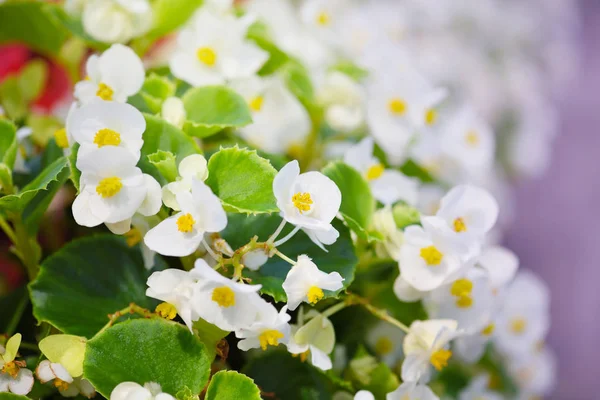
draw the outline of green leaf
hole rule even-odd
[[[166,151],[158,150],[157,152],[149,155],[148,158],[149,162],[157,168],[160,173],[168,182],[172,182],[176,180],[178,175],[178,171],[176,162],[176,158],[173,153]]]
[[[421,215],[419,211],[415,208],[404,204],[399,203],[393,207],[392,211],[394,220],[398,228],[403,229],[408,226],[420,223]]]
[[[21,71],[19,75],[19,86],[23,97],[27,104],[28,104],[39,96],[44,88],[48,77],[48,68],[45,62],[41,60],[35,60],[28,63]]]
[[[237,400],[241,399],[248,400],[261,400],[260,391],[252,379],[235,371],[220,371],[213,376],[207,390],[205,400]]]
[[[211,362],[201,341],[182,325],[161,319],[136,319],[117,324],[100,333],[88,342],[84,362],[84,375],[103,397],[109,398],[114,387],[123,382],[132,381],[142,385],[149,382],[154,382],[160,384],[163,392],[175,395],[181,390],[189,389],[195,394],[200,394],[209,379]]]
[[[0,161],[6,165],[12,170],[16,158],[16,154],[18,145],[16,137],[16,128],[14,124],[10,121],[0,118]]]
[[[321,270],[327,273],[337,271],[344,278],[343,289],[347,288],[353,281],[357,260],[349,231],[339,220],[334,220],[333,226],[340,232],[340,236],[334,245],[328,246],[328,252],[323,251],[316,245],[301,231],[296,234],[293,239],[278,247],[281,252],[294,260],[300,255],[307,254]],[[240,247],[249,242],[254,235],[258,235],[259,240],[266,240],[276,229],[281,221],[281,217],[276,214],[269,215],[247,216],[239,214],[228,214],[228,227],[221,234],[234,249]],[[291,265],[275,255],[257,271],[244,270],[244,275],[252,280],[252,284],[263,284],[261,292],[270,295],[277,301],[285,302],[287,298],[282,286]],[[333,297],[334,293],[325,291],[325,297]],[[292,229],[290,227],[282,232],[281,238]]]
[[[372,356],[361,346],[357,351],[351,362],[347,373],[352,379],[357,389],[369,391],[374,394],[375,398],[385,398],[387,393],[394,391],[399,385],[399,379],[385,363],[378,362],[376,358]]]
[[[275,398],[290,400],[304,400],[303,390],[311,391],[313,396],[307,398],[322,399],[331,399],[334,393],[340,390],[348,390],[347,386],[308,363],[300,361],[299,357],[294,357],[286,351],[273,350],[262,354],[253,359],[243,368],[242,372],[252,378],[264,393],[273,393]]]
[[[202,138],[210,136],[226,128],[237,128],[245,126],[252,122],[251,114],[248,106],[243,98],[238,94],[229,88],[222,86],[205,86],[191,89],[183,96],[183,100],[188,120],[185,125],[184,129],[188,134]]]
[[[0,85],[0,103],[3,107],[7,115],[14,120],[18,120],[24,117],[27,113],[28,105],[24,98],[19,86],[19,81],[18,76],[10,76],[3,81]]]
[[[59,52],[62,45],[67,37],[65,30],[52,15],[53,11],[61,8],[59,6],[47,4],[40,2],[10,2],[0,5],[0,43],[9,42],[21,42],[42,53],[55,55]]]
[[[65,333],[90,338],[108,322],[107,315],[124,308],[133,302],[140,306],[150,308],[156,303],[145,295],[146,287],[145,283],[150,273],[145,269],[141,253],[136,249],[127,247],[124,239],[113,235],[100,235],[74,240],[43,262],[37,277],[29,286],[33,308],[33,314],[40,321],[48,322]]]
[[[288,87],[293,94],[305,105],[311,105],[314,101],[314,89],[308,72],[304,66],[298,62],[288,62],[281,70],[282,75],[287,84]]]
[[[257,45],[270,54],[269,60],[264,64],[258,73],[259,75],[264,76],[272,74],[278,70],[290,60],[290,56],[279,48],[273,41],[268,32],[268,27],[261,21],[257,21],[250,26],[247,33],[247,38],[255,42]]]
[[[211,156],[208,162],[209,176],[206,183],[221,200],[227,211],[242,213],[268,213],[278,211],[272,188],[273,181],[277,173],[268,160],[258,156],[256,152],[243,148],[233,147],[220,150]]]
[[[369,73],[368,70],[362,68],[350,61],[342,61],[330,68],[333,71],[337,71],[342,73],[348,76],[357,82],[361,81],[368,77]]]
[[[106,50],[110,45],[110,44],[102,42],[94,38],[87,33],[84,28],[81,20],[70,15],[60,7],[52,6],[45,9],[48,13],[74,36],[84,41],[88,46],[100,51]]]
[[[79,193],[81,173],[76,166],[77,157],[78,153],[79,145],[80,144],[76,143],[71,147],[71,153],[68,157],[69,166],[70,174],[69,178],[72,182],[78,193]]]
[[[216,352],[216,348],[218,343],[230,333],[228,331],[224,331],[214,325],[207,322],[201,318],[194,322],[193,323],[193,329],[197,335],[204,344],[211,359],[211,360],[215,358]]]
[[[48,190],[50,195],[55,192],[56,187],[51,186],[53,182],[58,181],[63,178],[62,172],[66,169],[68,162],[66,158],[62,157],[47,167],[31,182],[24,187],[19,194],[5,196],[0,199],[0,211],[20,212],[23,211],[39,192]]]
[[[176,84],[166,77],[152,73],[146,78],[141,90],[140,95],[143,99],[150,110],[154,113],[158,113],[161,111],[162,103],[169,97],[174,95],[176,91]]]
[[[335,182],[340,190],[342,195],[342,201],[340,211],[348,225],[360,238],[367,240],[374,240],[375,238],[368,234],[368,231],[372,216],[375,210],[376,202],[372,195],[368,184],[361,174],[351,167],[341,162],[335,162],[329,164],[324,168],[323,173]]]
[[[149,174],[156,178],[162,184],[166,184],[167,180],[162,175],[155,165],[151,163],[148,157],[160,151],[173,153],[177,160],[177,164],[184,158],[190,155],[202,153],[200,149],[193,139],[177,128],[159,117],[144,114],[147,126],[143,136],[144,144],[141,150],[141,157],[138,165],[144,172]]]
[[[173,31],[177,28],[185,23],[193,14],[196,9],[203,4],[203,0],[156,0],[153,4],[153,13],[155,17],[154,22],[154,26],[148,35],[153,38],[158,38]]]
[[[426,183],[434,182],[435,180],[428,171],[423,168],[418,164],[412,160],[408,159],[400,168],[400,171],[405,175],[409,177],[413,177],[418,178],[421,182]]]
[[[28,400],[30,399],[26,396],[18,395],[10,393],[2,392],[4,393],[0,393],[0,400]]]

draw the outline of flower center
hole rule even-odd
[[[19,367],[15,361],[10,361],[12,362],[5,363],[3,367],[0,371],[1,373],[9,375],[13,378],[17,377],[19,371]]]
[[[453,296],[457,297],[456,306],[460,308],[469,308],[473,305],[473,300],[471,295],[473,287],[473,283],[468,279],[465,278],[456,280],[452,285],[450,292]]]
[[[96,95],[97,96],[106,101],[111,101],[113,100],[114,90],[109,86],[104,83],[99,83],[98,88]]]
[[[58,378],[57,377],[54,381],[54,385],[58,390],[63,392],[68,390],[70,384]]]
[[[436,266],[440,264],[443,258],[443,254],[434,246],[433,245],[426,247],[420,249],[420,255],[425,261],[429,266]]]
[[[56,131],[55,130],[54,136],[56,144],[61,148],[68,148],[69,144],[67,135],[66,130],[67,129],[63,128]]]
[[[389,110],[392,114],[400,116],[405,114],[407,109],[407,105],[405,101],[399,98],[392,98],[388,103],[388,108]]]
[[[425,113],[425,120],[426,124],[430,126],[434,124],[436,122],[437,118],[437,111],[434,109],[428,109]]]
[[[495,329],[495,324],[493,323],[491,323],[485,327],[481,332],[481,334],[485,336],[491,336]]]
[[[385,337],[380,337],[377,341],[375,345],[375,350],[378,355],[386,355],[391,353],[393,349],[393,343],[389,338],[384,336]]]
[[[218,287],[213,290],[212,296],[212,300],[218,304],[221,307],[227,308],[235,305],[235,293],[230,287],[226,286],[221,286],[223,287]]]
[[[378,164],[373,165],[367,170],[366,175],[367,180],[374,180],[380,178],[383,173],[385,169],[385,167],[380,163]]]
[[[196,54],[199,61],[207,66],[211,67],[215,65],[217,60],[217,55],[215,51],[210,47],[202,47],[198,49]]]
[[[476,131],[470,130],[465,136],[465,140],[468,145],[472,147],[476,147],[479,144],[480,140],[479,136]]]
[[[317,286],[311,286],[307,293],[307,298],[309,303],[311,304],[315,304],[319,301],[324,297],[324,293],[322,289]]]
[[[174,319],[177,314],[177,311],[175,306],[169,303],[165,302],[163,302],[156,307],[155,312],[161,317],[170,320]]]
[[[455,232],[465,232],[467,231],[467,227],[463,218],[459,217],[454,220],[453,225]]]
[[[448,365],[448,361],[452,355],[452,351],[444,349],[440,349],[433,353],[430,358],[430,362],[436,370],[440,371]]]
[[[301,213],[304,212],[310,211],[313,201],[311,197],[310,193],[304,192],[305,193],[298,192],[292,196],[292,200],[293,204]]]
[[[331,20],[331,16],[327,12],[323,11],[317,15],[316,20],[317,24],[322,26],[326,26],[330,24]]]
[[[135,228],[131,228],[129,231],[124,234],[126,241],[126,242],[129,247],[132,247],[141,242],[142,238],[142,234],[139,229]]]
[[[94,138],[94,143],[100,148],[104,146],[119,146],[121,142],[121,135],[117,132],[113,130],[106,128],[98,130]]]
[[[177,222],[178,229],[180,232],[187,233],[191,232],[196,221],[194,219],[191,214],[187,213],[187,214],[181,216],[177,219],[176,224]]]
[[[527,321],[523,318],[516,318],[512,320],[510,324],[510,328],[513,333],[517,335],[520,335],[524,333],[526,329],[527,325]]]
[[[104,198],[109,198],[114,196],[119,193],[123,186],[120,177],[108,177],[110,178],[105,178],[101,180],[96,188],[96,192]]]
[[[256,96],[249,102],[249,106],[253,111],[257,112],[261,111],[263,105],[264,99],[262,96]]]
[[[260,345],[263,350],[266,350],[268,346],[276,346],[280,343],[278,341],[284,337],[284,334],[277,330],[267,330],[262,332],[259,336]]]

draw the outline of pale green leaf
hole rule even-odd
[[[207,390],[205,400],[237,400],[241,399],[248,400],[260,400],[261,398],[259,389],[251,378],[235,371],[220,371],[213,376]]]
[[[154,38],[158,38],[173,31],[177,28],[182,25],[192,16],[194,12],[203,2],[203,0],[156,0],[153,4],[153,12],[155,17],[153,27],[149,34],[150,37]]]
[[[39,348],[49,361],[61,364],[69,373],[72,377],[80,377],[83,373],[83,364],[86,346],[86,339],[78,336],[61,334],[47,336],[39,342]]]
[[[8,168],[12,170],[16,158],[16,154],[18,146],[16,135],[16,127],[12,122],[5,119],[0,118],[0,162],[1,162],[8,166]]]
[[[160,113],[163,102],[169,97],[174,96],[176,89],[176,84],[166,77],[151,73],[145,80],[140,95],[144,100],[149,109],[154,113]]]
[[[176,180],[178,175],[178,171],[177,167],[176,158],[172,153],[168,151],[158,150],[158,151],[148,156],[149,162],[157,168],[160,173],[168,182],[172,182]]]

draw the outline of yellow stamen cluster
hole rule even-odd
[[[53,383],[56,388],[60,391],[64,391],[68,390],[69,386],[69,383],[57,378],[56,378]]]
[[[284,334],[277,330],[266,330],[259,335],[259,339],[260,345],[263,350],[266,350],[268,346],[277,346],[279,343],[279,339],[282,339],[284,336]]]
[[[453,227],[455,232],[465,232],[467,231],[467,227],[465,222],[464,219],[459,217],[460,218],[456,218],[453,223]]]
[[[425,113],[425,120],[426,124],[430,126],[434,124],[437,120],[437,111],[434,109],[428,109]]]
[[[56,144],[61,148],[68,148],[69,146],[68,138],[67,135],[66,130],[67,129],[63,128],[56,131],[55,130],[54,136]]]
[[[100,83],[98,86],[98,89],[95,95],[99,97],[103,100],[107,101],[111,101],[113,100],[114,90],[109,86],[104,83]]]
[[[223,287],[218,287],[213,290],[212,295],[212,300],[217,303],[220,307],[227,308],[235,305],[235,293],[230,287],[226,286],[221,286]]]
[[[197,50],[196,54],[199,61],[207,66],[211,67],[215,65],[217,60],[217,55],[215,51],[210,47],[202,47]]]
[[[474,131],[469,131],[465,136],[465,140],[467,144],[473,147],[477,146],[479,144],[480,140],[479,135]]]
[[[125,236],[126,242],[129,247],[132,247],[141,242],[143,238],[142,234],[139,229],[135,228],[131,228],[128,232],[126,232],[124,236]]]
[[[433,353],[430,358],[430,362],[436,370],[440,371],[448,365],[448,361],[452,355],[452,351],[444,349],[440,349]]]
[[[391,113],[398,116],[403,115],[406,113],[407,109],[407,103],[403,100],[400,98],[392,98],[388,103],[388,108]]]
[[[96,132],[94,139],[94,143],[100,148],[104,146],[119,146],[121,142],[121,135],[117,132],[111,129],[104,128]]]
[[[473,283],[468,279],[465,278],[456,280],[452,285],[450,291],[453,296],[457,297],[456,306],[460,308],[470,308],[473,303],[473,299],[471,295],[473,288]]]
[[[264,99],[262,96],[256,96],[248,103],[251,110],[257,112],[261,111],[263,105]]]
[[[510,324],[510,328],[513,333],[517,335],[520,335],[524,333],[527,327],[527,321],[523,318],[516,318],[512,320]]]
[[[386,355],[392,352],[393,348],[394,348],[393,343],[388,337],[382,336],[377,341],[375,345],[375,352],[379,355]]]
[[[317,15],[316,20],[317,24],[322,26],[326,26],[330,24],[331,18],[329,14],[327,12],[323,11]]]
[[[436,266],[440,264],[443,258],[443,255],[435,246],[431,245],[432,246],[425,247],[420,249],[420,255],[425,261],[429,266]]]
[[[377,179],[381,177],[385,169],[384,165],[380,164],[375,164],[368,169],[366,173],[366,177],[369,181]]]
[[[173,320],[176,316],[177,315],[177,311],[174,305],[171,304],[166,302],[163,302],[156,307],[155,312],[161,317],[169,320]]]
[[[97,193],[104,198],[109,198],[114,196],[119,193],[123,186],[121,179],[118,177],[108,177],[110,178],[105,178],[101,180],[96,188]]]
[[[495,324],[493,323],[491,323],[485,327],[481,332],[481,334],[485,336],[489,336],[492,335],[495,329]]]
[[[292,202],[293,204],[301,213],[310,211],[313,201],[311,197],[310,193],[305,192],[303,193],[298,192],[292,196]]]
[[[0,371],[1,373],[9,375],[13,378],[16,378],[18,374],[19,370],[19,367],[17,363],[18,362],[12,361],[4,364],[3,368]]]
[[[184,233],[188,233],[192,231],[194,226],[196,222],[191,214],[187,213],[179,217],[176,222],[179,231]]]
[[[324,297],[324,293],[322,289],[317,286],[311,286],[307,293],[307,298],[309,303],[311,304],[315,304],[319,301]]]

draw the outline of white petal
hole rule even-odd
[[[361,390],[357,392],[354,397],[354,400],[375,400],[375,399],[374,395],[370,392],[365,390]]]
[[[285,165],[278,173],[274,179],[273,184],[273,191],[280,209],[284,210],[286,205],[290,202],[292,193],[291,194],[292,188],[300,172],[298,161],[294,160]]]
[[[311,363],[318,368],[324,371],[330,370],[332,367],[332,362],[329,356],[314,346],[310,346],[311,358]]]
[[[29,369],[21,368],[16,378],[9,383],[8,386],[11,392],[15,394],[22,395],[27,395],[31,390],[33,386],[34,382],[34,378],[32,373]]]
[[[198,232],[184,233],[179,231],[176,222],[180,214],[168,218],[149,231],[144,238],[144,243],[152,250],[162,255],[168,256],[183,257],[192,254],[199,246],[202,240],[204,232]]]
[[[365,174],[373,162],[373,154],[374,142],[372,137],[367,137],[351,147],[344,155],[344,162],[351,166],[363,175]]]
[[[413,287],[400,276],[395,280],[393,288],[394,292],[398,299],[404,302],[415,302],[423,298],[426,292],[419,291]]]
[[[85,379],[80,379],[79,384],[80,393],[84,396],[88,398],[92,398],[95,394],[96,393],[95,389],[89,381]]]
[[[134,382],[124,382],[117,385],[113,390],[110,395],[110,400],[128,400],[129,395],[132,391],[137,390],[142,388],[142,386]]]
[[[87,191],[82,191],[75,199],[72,206],[72,210],[73,216],[77,224],[81,226],[92,227],[98,226],[103,223],[103,218],[100,218],[95,215],[90,205],[90,195]]]
[[[201,221],[197,221],[202,227],[205,232],[221,232],[227,225],[227,216],[219,199],[206,184],[199,180],[194,179],[192,185],[192,194],[196,207],[196,213]]]
[[[145,216],[151,216],[157,214],[160,210],[162,203],[162,190],[159,183],[151,176],[147,174],[143,174],[146,191],[146,195],[143,202],[137,211],[141,214]]]
[[[145,73],[142,62],[132,49],[126,46],[119,44],[114,44],[100,56],[98,64],[98,69],[103,83],[107,84],[117,93],[122,94],[125,100],[139,91],[144,83]]]
[[[52,380],[56,378],[56,377],[53,371],[50,367],[50,361],[48,360],[43,360],[38,366],[36,369],[36,375],[41,382],[45,383]]]
[[[416,205],[418,197],[418,182],[415,180],[406,176],[400,172],[395,170],[385,170],[381,177],[370,182],[370,184],[374,197],[385,205],[390,205],[400,200],[404,201],[408,204],[412,206]]]
[[[128,218],[128,219],[114,223],[106,223],[106,227],[113,233],[117,235],[122,235],[128,232],[131,228],[131,218]]]
[[[66,369],[60,364],[58,363],[52,363],[51,362],[50,367],[56,377],[61,380],[68,383],[72,383],[73,379]]]
[[[208,175],[207,160],[203,155],[198,154],[194,154],[187,157],[182,160],[178,168],[180,176],[185,179],[197,179],[203,181],[207,179]]]

